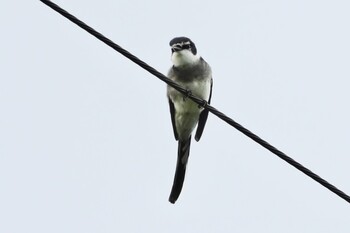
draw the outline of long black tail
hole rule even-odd
[[[178,143],[178,155],[176,169],[174,180],[171,192],[169,198],[169,202],[173,203],[174,204],[178,198],[180,194],[182,189],[185,176],[186,168],[190,151],[191,137],[191,135],[187,140],[183,141],[179,140]]]

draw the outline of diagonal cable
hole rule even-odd
[[[350,197],[345,193],[334,186],[310,170],[270,144],[241,125],[215,108],[210,105],[204,100],[193,95],[190,90],[187,90],[171,80],[161,73],[121,47],[92,28],[54,3],[50,1],[46,0],[39,0],[74,23],[117,51],[158,78],[185,95],[192,100],[201,106],[207,109],[212,113],[250,138],[274,154],[288,163],[337,195],[342,198],[346,201],[350,203]]]

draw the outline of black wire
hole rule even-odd
[[[187,96],[192,100],[201,106],[207,109],[212,113],[250,138],[288,163],[325,187],[345,200],[350,203],[350,197],[342,191],[337,188],[310,170],[291,158],[281,151],[276,148],[235,121],[208,104],[206,101],[195,96],[188,90],[185,89],[168,78],[150,66],[115,43],[81,21],[54,3],[50,1],[44,0],[39,0],[68,19],[91,34],[111,47],[115,50],[123,55],[149,72],[180,92]]]

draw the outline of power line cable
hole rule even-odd
[[[97,38],[138,65],[163,81],[183,94],[202,107],[208,109],[212,113],[250,138],[274,154],[288,163],[337,195],[342,198],[350,204],[350,197],[345,193],[334,186],[310,170],[270,144],[244,127],[209,104],[204,100],[193,95],[190,90],[185,89],[176,83],[171,80],[161,73],[121,47],[92,28],[51,1],[45,0],[39,0],[71,21]]]

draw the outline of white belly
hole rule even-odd
[[[198,122],[199,116],[203,108],[198,107],[198,104],[197,104],[174,89],[172,87],[169,96],[174,104],[175,110],[175,123],[178,135],[180,140],[185,140],[189,137],[196,126]],[[193,95],[208,101],[210,93],[210,85],[211,85],[210,81],[203,80],[199,81],[196,81],[188,83],[178,83],[187,89],[191,90]]]

